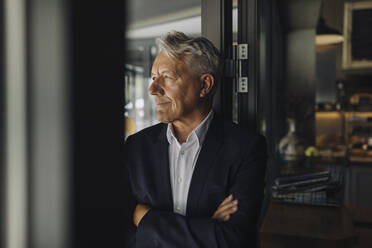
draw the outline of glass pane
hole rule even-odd
[[[151,80],[149,71],[149,67],[145,68],[146,64],[151,65],[153,58],[157,51],[155,45],[148,44],[147,47],[138,44],[138,50],[132,50],[130,58],[125,66],[125,112],[126,128],[125,137],[157,123],[158,123],[155,113],[155,105],[152,98],[148,95],[148,88],[151,83]],[[148,57],[148,62],[143,60]]]
[[[201,0],[183,1],[170,1],[166,2],[159,0],[148,1],[144,0],[128,0],[127,17],[127,23],[126,36],[127,48],[126,55],[129,55],[126,62],[125,69],[125,83],[126,95],[125,104],[126,130],[126,136],[130,133],[137,132],[158,122],[156,118],[155,105],[152,98],[148,93],[148,88],[151,82],[150,77],[152,64],[157,54],[156,38],[167,32],[174,30],[183,32],[188,35],[200,35],[201,29]]]
[[[261,130],[267,135],[273,160],[270,164],[270,170],[274,179],[289,174],[310,173],[328,171],[329,181],[321,185],[323,190],[311,188],[314,184],[305,186],[317,193],[300,194],[305,203],[318,203],[320,194],[328,199],[329,190],[339,190],[344,180],[339,176],[346,172],[342,169],[349,165],[351,173],[357,173],[361,167],[372,164],[372,100],[371,67],[364,63],[364,68],[357,59],[348,56],[359,43],[351,38],[356,27],[361,33],[365,27],[362,21],[358,24],[351,22],[355,16],[348,19],[346,10],[347,2],[339,1],[290,1],[285,6],[279,1],[264,1],[260,40],[260,96]],[[320,24],[338,32],[337,39],[322,36]],[[362,196],[358,182],[354,182],[349,191]],[[273,8],[270,14],[265,13],[265,5]],[[278,195],[278,185],[270,190]],[[366,196],[352,203],[359,204]],[[304,193],[296,185],[297,193]],[[371,200],[363,206],[372,205]],[[288,198],[288,193],[279,196]],[[333,179],[340,180],[331,185]],[[356,49],[363,52],[363,46]],[[311,10],[316,10],[316,15],[312,14]],[[355,198],[348,197],[351,202]],[[331,203],[321,200],[326,204]],[[292,195],[295,199],[298,195]],[[368,53],[368,49],[363,53]]]
[[[235,49],[233,50],[235,51],[238,44],[238,0],[233,0],[232,3],[233,4],[232,9],[232,18],[233,18],[232,22],[233,28],[232,27],[233,33],[233,44],[232,44]],[[233,80],[232,102],[232,121],[236,123],[238,123],[238,101],[237,84],[236,80],[238,75],[236,75]]]

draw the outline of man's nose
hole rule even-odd
[[[148,89],[150,95],[164,95],[164,91],[159,82],[159,79],[155,79],[157,80],[154,80],[151,84]]]

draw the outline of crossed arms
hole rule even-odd
[[[250,247],[256,238],[257,232],[257,222],[263,198],[264,181],[266,158],[266,144],[263,136],[256,136],[249,146],[246,150],[247,152],[236,166],[232,183],[228,189],[229,194],[218,206],[212,215],[208,217],[200,217],[184,216],[171,212],[159,210],[144,204],[137,204],[133,213],[133,223],[136,228],[133,235],[135,236],[135,247],[151,248],[156,247],[169,248],[174,247],[181,248],[185,247],[206,248],[221,247],[219,248],[237,247]]]
[[[219,205],[218,209],[213,213],[212,219],[215,219],[221,222],[230,220],[230,215],[231,215],[237,211],[238,209],[238,199],[233,200],[233,196],[231,193],[229,196],[225,198],[223,202]],[[133,222],[136,227],[137,227],[144,216],[150,209],[151,208],[146,205],[142,204],[137,204],[133,216]]]

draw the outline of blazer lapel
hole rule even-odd
[[[193,174],[190,185],[187,202],[187,215],[195,215],[198,208],[198,202],[208,175],[209,170],[215,162],[216,158],[216,155],[222,144],[222,135],[223,128],[219,125],[224,121],[215,116],[214,117],[208,131],[203,145],[198,158]]]
[[[158,155],[156,160],[154,164],[155,166],[154,171],[157,173],[155,187],[160,187],[155,191],[159,193],[160,202],[161,206],[164,210],[173,211],[173,201],[171,185],[170,177],[168,148],[169,144],[167,140],[166,135],[167,125],[164,125],[164,127],[161,131],[155,144],[155,151],[157,151]]]

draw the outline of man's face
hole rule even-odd
[[[157,117],[159,121],[166,123],[172,122],[180,120],[181,121],[191,117],[194,112],[198,110],[199,107],[201,85],[201,81],[184,61],[178,61],[167,56],[164,52],[160,52],[157,56],[153,64],[151,76],[153,81],[149,88],[149,92],[154,98],[157,108]]]

